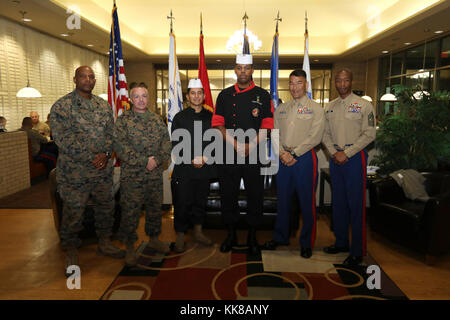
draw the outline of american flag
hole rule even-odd
[[[116,4],[114,4],[112,15],[112,22],[110,38],[109,63],[109,71],[108,94],[108,101],[112,108],[114,115],[114,119],[116,122],[117,117],[121,115],[124,111],[129,109],[129,99],[126,79],[124,69],[119,24]]]

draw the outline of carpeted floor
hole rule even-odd
[[[49,180],[47,179],[36,180],[36,183],[33,183],[31,187],[0,199],[0,208],[11,209],[52,209],[49,187]]]
[[[406,299],[408,298],[380,268],[380,281],[381,289],[368,289],[367,280],[371,275],[366,273],[368,266],[377,264],[368,254],[362,266],[347,268],[340,264],[347,254],[327,255],[319,248],[314,249],[311,259],[304,259],[299,256],[299,249],[291,246],[281,247],[275,251],[263,251],[259,256],[249,256],[244,248],[234,248],[231,253],[222,254],[217,246],[203,247],[191,244],[183,254],[158,255],[149,248],[143,242],[139,249],[140,256],[136,268],[125,267],[101,298],[107,300],[138,300],[143,299],[164,300],[302,300],[363,299]]]

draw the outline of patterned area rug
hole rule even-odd
[[[257,256],[249,256],[244,247],[238,247],[225,254],[220,252],[218,246],[204,247],[194,244],[188,244],[187,250],[181,254],[171,253],[167,255],[158,254],[148,247],[144,241],[138,249],[140,255],[137,267],[125,267],[100,299],[107,300],[267,300],[322,300],[345,299],[396,299],[407,300],[406,296],[384,272],[369,255],[364,260],[363,265],[350,268],[341,265],[342,261],[346,258],[347,254],[329,255],[322,252],[322,248],[316,248],[311,259],[303,259],[299,254],[299,250],[292,247],[280,247],[275,251],[263,251]]]

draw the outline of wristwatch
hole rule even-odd
[[[106,157],[109,159],[111,158],[111,152],[105,152]]]
[[[293,150],[290,150],[289,152],[295,159],[297,156]]]

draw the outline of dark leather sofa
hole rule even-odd
[[[369,213],[369,223],[371,230],[383,235],[394,241],[425,254],[427,264],[432,264],[436,261],[436,257],[450,251],[450,172],[423,172],[422,175],[426,178],[425,187],[430,199],[426,202],[414,201],[405,197],[403,190],[391,177],[375,180],[370,186],[370,197],[371,209]]]
[[[271,230],[273,229],[277,212],[276,176],[268,175],[264,177],[264,192],[263,215],[259,229],[264,230]],[[224,227],[223,221],[221,215],[221,208],[220,187],[218,179],[211,179],[210,190],[207,202],[205,222],[203,227],[211,229],[223,229]],[[239,197],[238,200],[241,218],[237,229],[248,229],[244,217],[247,211],[247,203],[245,190],[243,180],[241,180]],[[299,224],[300,211],[297,197],[295,194],[292,200],[290,219],[290,226],[291,234],[298,230]]]
[[[55,228],[59,232],[62,215],[63,202],[57,191],[56,173],[56,169],[53,169],[49,175],[50,193],[52,205],[54,222]],[[93,240],[95,242],[97,237],[95,230],[94,205],[89,201],[85,210],[83,220],[83,230],[79,232],[80,239],[84,239],[85,241],[84,243],[89,243],[91,242],[85,240]],[[121,211],[119,202],[120,198],[120,189],[115,195],[115,206],[114,217],[113,234],[116,233],[120,225]]]

